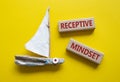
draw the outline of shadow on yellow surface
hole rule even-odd
[[[98,65],[98,64],[92,62],[82,57],[71,52],[67,50],[66,49],[66,54],[73,59],[75,59],[75,61],[81,62],[85,64],[94,68],[95,69],[97,69]]]
[[[17,72],[24,73],[30,73],[39,72],[43,72],[50,71],[55,72],[60,69],[61,66],[59,65],[53,65],[39,66],[33,67],[25,66],[21,66],[17,65],[16,64],[15,69],[19,71]]]
[[[93,33],[95,29],[91,30],[89,30],[77,31],[65,32],[59,32],[61,37],[63,38],[66,37],[79,36],[84,36],[89,35]]]

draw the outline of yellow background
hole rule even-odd
[[[108,82],[120,82],[120,36],[119,38],[120,32],[120,0],[1,0],[0,3],[0,82],[55,82]],[[51,43],[51,52],[50,50],[51,57],[61,57],[65,58],[65,63],[59,66],[55,66],[35,67],[21,67],[14,64],[14,56],[17,54],[22,54],[22,55],[26,54],[34,56],[38,56],[37,55],[32,53],[25,50],[24,45],[34,34],[38,28],[38,27],[41,22],[46,10],[49,5],[50,9],[50,21]],[[99,65],[98,66],[90,62],[85,59],[78,56],[72,53],[66,51],[66,47],[68,43],[70,38],[72,38],[81,42],[91,47],[100,51],[104,52],[104,57],[101,64]],[[58,22],[59,20],[63,20],[81,18],[86,18],[88,17],[94,17],[95,19],[95,24],[96,28],[93,32],[88,31],[80,32],[82,31],[69,33],[60,34],[58,31]]]

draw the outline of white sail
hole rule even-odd
[[[31,40],[26,43],[25,48],[30,51],[37,54],[45,57],[49,57],[49,53],[50,55],[49,50],[50,50],[49,47],[50,49],[49,44],[50,43],[49,40],[50,36],[49,29],[49,9],[47,9],[46,13],[38,29],[38,30]]]

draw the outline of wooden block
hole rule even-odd
[[[82,18],[82,19],[68,20],[59,21],[58,26],[59,24],[59,32],[63,32],[74,31],[83,30],[87,30],[94,29],[95,28],[94,19],[95,18]]]
[[[67,47],[67,50],[79,55],[97,64],[101,64],[100,63],[103,57],[103,53],[93,49],[79,42],[72,39],[70,39],[70,41]]]

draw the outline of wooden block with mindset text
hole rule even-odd
[[[79,55],[97,64],[101,64],[100,63],[103,57],[103,53],[89,47],[79,42],[72,39],[70,39],[70,41],[67,47],[67,50]]]

